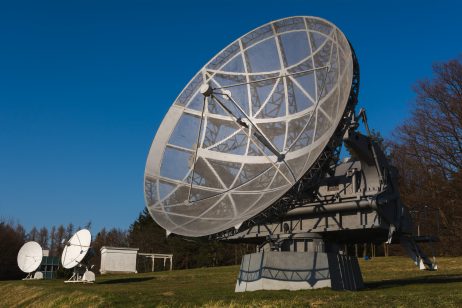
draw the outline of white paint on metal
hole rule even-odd
[[[43,255],[42,248],[37,242],[33,241],[29,241],[24,244],[20,249],[18,253],[17,260],[18,267],[25,273],[31,273],[37,270],[41,263]]]
[[[91,234],[89,230],[85,229],[81,229],[72,236],[66,243],[61,256],[61,262],[63,267],[67,269],[72,268],[76,266],[83,260],[87,253],[90,248],[91,238]]]

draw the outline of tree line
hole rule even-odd
[[[95,254],[90,263],[94,265],[94,271],[98,273],[100,265],[100,250],[103,246],[126,247],[138,248],[139,252],[152,253],[162,253],[173,254],[173,268],[180,269],[238,264],[244,254],[255,251],[255,246],[244,244],[231,244],[219,242],[211,242],[203,238],[195,239],[180,237],[175,235],[167,237],[165,230],[155,223],[145,208],[127,230],[113,228],[109,229],[103,228],[93,236],[91,245],[94,250]],[[52,226],[51,228],[42,227],[38,230],[35,226],[27,233],[22,225],[8,221],[0,221],[0,251],[2,251],[2,258],[0,258],[0,279],[15,279],[24,277],[24,273],[19,270],[16,259],[20,247],[27,241],[36,241],[45,249],[49,250],[49,255],[60,257],[66,241],[77,231],[81,229],[80,225],[76,228],[71,222],[67,225]],[[148,268],[142,266],[143,260],[139,259],[138,270],[142,271]],[[91,221],[83,227],[91,230]],[[160,270],[160,264],[156,264],[156,268]]]

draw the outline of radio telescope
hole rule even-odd
[[[169,109],[156,134],[148,155],[145,172],[145,197],[148,209],[153,219],[169,233],[238,242],[251,242],[259,245],[259,251],[243,258],[236,290],[317,288],[327,286],[343,289],[359,289],[363,284],[357,260],[340,252],[340,245],[370,241],[400,242],[408,248],[414,261],[434,270],[434,265],[420,250],[412,237],[412,224],[406,208],[400,201],[394,168],[389,165],[385,155],[370,135],[364,110],[355,113],[359,90],[359,65],[353,49],[344,34],[331,22],[318,17],[296,16],[270,22],[244,35],[230,44],[209,61],[190,81]],[[339,151],[343,143],[352,155],[350,160],[339,163]],[[361,118],[368,134],[364,135],[357,131]]]
[[[325,148],[343,116],[351,86],[353,74],[352,54],[348,42],[342,33],[330,24],[315,18],[291,18],[267,24],[247,34],[230,44],[201,69],[177,98],[165,117],[157,133],[148,156],[145,180],[149,210],[156,221],[169,232],[189,236],[203,236],[237,226],[265,209],[295,185],[314,163]]]
[[[65,244],[61,258],[61,263],[64,269],[74,269],[71,278],[64,282],[80,282],[91,283],[95,281],[95,274],[89,270],[88,260],[94,255],[93,251],[90,246],[91,242],[91,234],[89,230],[85,229],[81,229],[72,236]]]
[[[35,272],[38,269],[42,261],[43,256],[42,247],[37,242],[33,241],[29,241],[24,244],[21,248],[18,253],[17,259],[17,263],[20,270],[28,274],[23,280],[36,279],[42,279],[43,275],[41,272]]]

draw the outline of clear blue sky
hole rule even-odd
[[[16,220],[29,229],[35,224],[39,227],[71,223],[82,226],[91,219],[94,233],[103,227],[127,228],[144,207],[143,178],[146,155],[157,128],[171,103],[194,74],[215,54],[233,40],[256,27],[271,20],[294,15],[312,15],[326,18],[339,26],[352,43],[359,58],[361,69],[360,106],[367,108],[370,125],[387,137],[408,115],[413,97],[412,86],[416,80],[431,76],[431,63],[457,57],[462,51],[462,6],[456,1],[320,1],[225,1],[57,1],[0,1],[0,217]]]

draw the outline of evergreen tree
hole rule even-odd
[[[15,225],[11,223],[3,221],[0,221],[0,250],[2,253],[0,260],[0,280],[7,279],[17,279],[25,276],[23,272],[19,268],[17,264],[17,254],[21,247],[25,242],[25,232],[23,227],[19,225]]]
[[[230,244],[217,241],[211,241],[207,238],[190,238],[172,234],[166,237],[166,231],[155,222],[150,215],[146,207],[140,214],[136,221],[130,227],[128,233],[128,239],[130,247],[139,248],[139,252],[158,253],[164,253],[173,254],[173,265],[176,269],[230,265],[235,264],[241,260],[243,254],[255,251],[255,246],[249,245]]]

